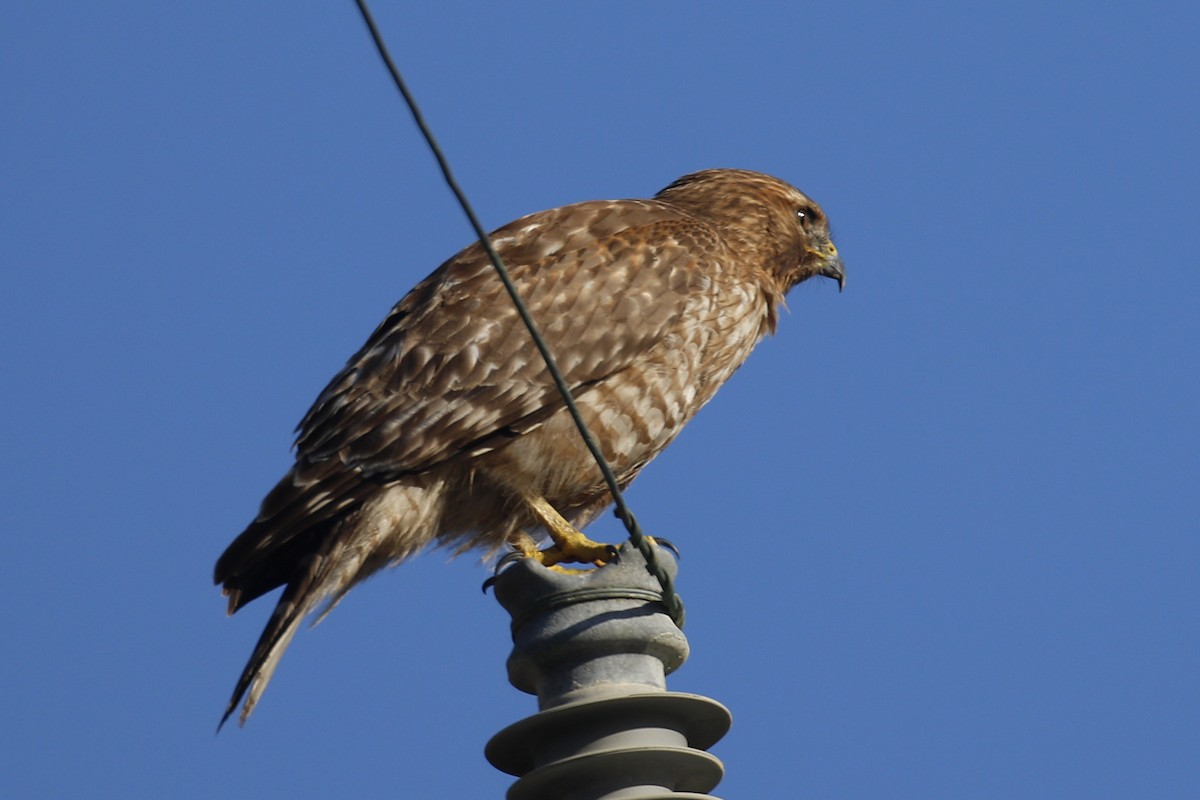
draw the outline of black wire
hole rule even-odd
[[[446,182],[458,201],[529,332],[585,444],[599,467],[615,505],[614,513],[624,524],[631,540],[645,558],[648,570],[657,578],[662,588],[668,612],[678,626],[683,627],[684,609],[671,577],[659,563],[656,550],[644,533],[624,499],[616,477],[583,419],[569,387],[502,261],[464,193],[453,176],[449,164],[389,53],[365,0],[355,0],[378,51],[438,164]]]

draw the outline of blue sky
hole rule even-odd
[[[800,286],[778,330],[628,494],[645,528],[680,545],[692,656],[670,687],[711,696],[733,709],[735,728],[714,750],[728,768],[717,795],[752,798],[1188,798],[1200,795],[1199,581],[1200,376],[1198,14],[1191,4],[910,3],[568,4],[396,4],[376,0],[374,13],[486,226],[570,201],[650,195],[682,173],[718,165],[759,169],[790,180],[825,206],[848,267],[848,287]],[[0,794],[6,797],[501,797],[510,780],[483,761],[485,740],[535,707],[504,680],[508,620],[479,586],[487,572],[474,558],[432,553],[359,587],[323,625],[298,636],[247,729],[212,730],[270,607],[266,600],[226,620],[210,567],[290,461],[291,429],[317,393],[403,292],[472,238],[383,70],[352,3],[167,4],[8,3],[0,14],[0,236],[5,534],[0,565],[8,612],[2,616]],[[589,532],[617,541],[618,523],[605,517]]]

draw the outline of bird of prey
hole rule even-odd
[[[580,438],[542,360],[482,247],[477,242],[450,258],[404,297],[318,397],[297,428],[296,463],[267,495],[257,516],[220,556],[214,571],[231,613],[279,586],[285,588],[236,686],[221,724],[245,697],[240,723],[248,718],[302,620],[324,603],[318,622],[356,583],[433,545],[492,551],[508,546],[545,564],[606,562],[615,551],[579,532],[612,502],[596,464]],[[763,336],[775,330],[779,308],[790,288],[814,276],[846,280],[823,210],[798,189],[767,174],[715,168],[683,176],[649,199],[583,202],[525,216],[490,234],[557,361],[585,419],[623,488],[662,450],[740,365]],[[540,551],[536,532],[547,533],[552,543]]]

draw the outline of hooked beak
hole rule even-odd
[[[846,282],[843,260],[832,242],[825,242],[822,248],[807,248],[807,252],[818,257],[822,263],[821,268],[817,271],[818,275],[837,280],[839,288],[839,292],[843,291]]]

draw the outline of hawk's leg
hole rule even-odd
[[[535,517],[544,527],[554,542],[552,546],[543,550],[524,553],[546,566],[562,563],[590,563],[600,567],[616,558],[616,548],[612,545],[595,542],[576,529],[564,518],[541,495],[522,495],[523,501]]]

